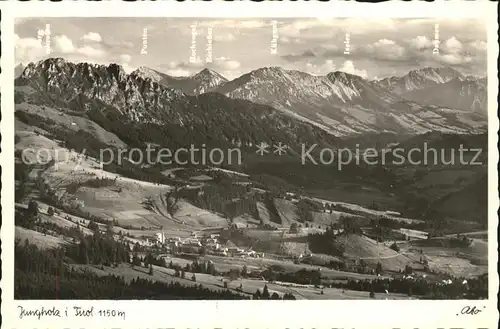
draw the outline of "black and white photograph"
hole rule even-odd
[[[14,19],[14,128],[15,193],[14,300],[486,300],[489,292],[488,255],[488,228],[488,115],[487,24],[480,18],[338,18],[80,17],[35,17]]]

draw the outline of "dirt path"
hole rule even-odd
[[[488,231],[486,230],[483,230],[479,231],[475,231],[463,233],[460,233],[459,235],[464,236],[480,234],[488,234]],[[450,234],[448,235],[443,236],[445,237],[456,237],[457,235],[458,234]]]

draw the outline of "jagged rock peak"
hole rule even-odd
[[[329,80],[333,81],[335,80],[339,80],[344,83],[348,83],[354,81],[362,80],[364,79],[360,76],[340,71],[335,71],[327,74],[326,76]]]

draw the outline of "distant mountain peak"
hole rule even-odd
[[[254,70],[249,73],[250,75],[269,74],[277,73],[282,74],[287,72],[288,71],[283,68],[278,66],[268,66],[270,67],[265,67],[259,68]]]
[[[198,95],[212,90],[227,82],[228,80],[216,71],[206,68],[191,76],[179,77],[170,76],[157,70],[142,66],[132,73],[144,78],[148,78],[167,87],[179,90],[186,94],[194,95]]]
[[[159,72],[158,71],[145,66],[142,66],[132,72],[132,75],[136,75],[141,77],[145,79],[150,79],[160,84],[165,75]]]
[[[219,73],[213,70],[208,68],[205,68],[203,69],[197,73],[192,76],[193,77],[199,75],[220,75]]]
[[[348,73],[341,71],[335,71],[327,74],[326,77],[331,80],[339,80],[345,83],[348,83],[354,81],[359,81],[364,79],[360,76]]]
[[[438,83],[443,83],[451,80],[457,78],[463,77],[463,74],[456,70],[450,67],[426,67],[411,71],[406,75],[410,77],[420,76],[425,77],[430,80],[434,81]]]
[[[35,63],[31,63],[27,66],[29,66],[32,64],[36,67],[61,67],[65,66],[68,62],[63,58],[58,58],[49,58],[41,60]]]
[[[222,82],[227,82],[228,80],[223,76],[219,73],[215,71],[208,68],[204,68],[204,69],[190,77],[192,79],[201,81],[202,80],[212,79],[217,80],[218,84]]]
[[[135,70],[135,71],[140,72],[157,72],[157,71],[148,67],[144,66],[140,66],[140,67]]]
[[[385,88],[400,95],[406,100],[415,102],[424,105],[433,105],[451,109],[463,110],[478,113],[486,113],[487,109],[487,94],[486,81],[480,78],[472,76],[467,76],[452,68],[448,67],[440,67],[438,68],[424,68],[412,71],[400,78],[395,78],[387,79],[382,82]]]
[[[14,75],[16,78],[20,76],[23,72],[25,68],[24,64],[23,63],[19,63],[14,69]]]
[[[411,91],[426,88],[433,85],[445,83],[458,78],[460,79],[464,78],[464,75],[458,71],[450,67],[424,67],[409,71],[405,76],[393,76],[374,81],[372,83],[384,88],[393,93],[400,94]]]
[[[52,58],[43,59],[37,62],[37,64],[40,63],[53,63],[62,64],[66,63],[66,60],[64,58],[60,57],[50,57]]]

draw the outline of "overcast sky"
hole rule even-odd
[[[128,72],[143,65],[175,76],[185,76],[193,74],[205,67],[215,70],[230,80],[259,67],[280,66],[289,69],[295,69],[317,75],[323,75],[335,70],[339,70],[373,79],[394,75],[404,75],[410,70],[427,66],[451,66],[466,74],[486,76],[486,36],[485,25],[477,20],[391,19],[364,20],[360,19],[278,19],[277,29],[273,27],[272,19],[263,19],[213,20],[140,18],[58,18],[38,19],[19,19],[16,23],[16,63],[27,63],[49,57],[62,57],[72,62],[117,63],[122,65]],[[38,39],[38,31],[45,29],[46,24],[50,24],[50,54],[43,48],[46,38]],[[209,26],[212,28],[212,63],[207,63],[207,39]],[[196,60],[190,61],[193,36],[191,25],[197,21],[195,44],[196,48]],[[436,25],[438,23],[439,54],[433,54]],[[147,31],[147,54],[141,54],[145,27]],[[275,55],[271,53],[273,33],[278,36]],[[345,54],[346,33],[349,33],[349,54]]]

